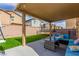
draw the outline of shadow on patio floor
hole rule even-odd
[[[31,42],[33,43],[28,43],[27,45],[33,48],[39,56],[64,56],[65,54],[66,49],[59,48],[56,52],[52,51],[49,50],[44,48],[44,40],[38,40],[40,41]]]

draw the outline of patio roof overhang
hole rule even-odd
[[[22,3],[18,4],[16,9],[17,11],[22,12],[22,20],[23,18],[22,22],[23,26],[22,24],[22,43],[24,47],[26,44],[26,31],[24,30],[26,30],[25,26],[26,28],[25,23],[25,14],[31,15],[31,16],[35,17],[40,18],[39,21],[41,19],[49,22],[50,28],[50,41],[51,39],[51,31],[52,25],[51,27],[51,22],[62,20],[65,20],[66,19],[79,17],[79,4],[77,3]]]
[[[57,21],[62,20],[68,19],[76,17],[79,17],[79,4],[77,3],[20,3],[19,5],[18,3],[16,10],[22,12],[23,12],[30,15],[41,19],[49,22]]]

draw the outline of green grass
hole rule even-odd
[[[10,38],[6,38],[6,42],[4,43],[0,43],[0,46],[3,46],[1,47],[0,48],[0,50],[3,50],[11,48],[18,46],[22,44],[22,40],[21,42],[22,38],[23,37],[14,37]],[[37,35],[27,36],[26,41],[26,43],[28,43],[39,40],[48,36],[49,35],[44,34],[41,34]]]
[[[26,43],[28,43],[39,40],[48,36],[49,35],[43,34],[38,34],[40,35],[36,35],[28,36],[26,39]],[[21,37],[16,37],[16,41],[17,39],[20,43],[21,41]]]

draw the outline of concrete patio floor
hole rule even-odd
[[[39,56],[64,56],[65,54],[66,49],[60,48],[56,51],[57,52],[51,51],[49,50],[44,48],[44,39],[41,40],[29,43],[27,45],[34,49]],[[46,39],[48,39],[47,37]]]
[[[27,46],[26,47],[18,46],[19,47],[15,47],[10,49],[5,50],[5,54],[0,54],[2,56],[38,56],[38,55],[31,47]]]
[[[20,46],[9,49],[5,50],[5,54],[1,54],[0,52],[0,56],[64,56],[65,54],[66,49],[59,48],[56,52],[52,51],[49,50],[44,48],[44,44],[45,39],[49,39],[50,38],[46,38],[44,39],[42,39],[34,42],[28,43],[26,47],[24,47]]]

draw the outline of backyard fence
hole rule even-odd
[[[7,37],[12,37],[21,36],[22,34],[22,25],[17,25],[13,24],[11,25],[3,25],[2,29],[3,31],[4,36]],[[41,28],[37,27],[26,26],[27,31],[26,29],[26,35],[28,36],[32,35],[36,35],[37,33],[40,29]]]

